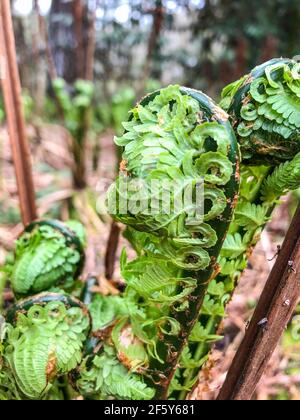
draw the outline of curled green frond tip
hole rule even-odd
[[[39,399],[49,390],[55,378],[71,371],[81,362],[83,345],[90,326],[90,319],[87,311],[80,307],[67,307],[63,302],[53,300],[48,303],[46,294],[44,300],[40,298],[40,304],[34,304],[27,310],[18,312],[15,325],[8,325],[8,332],[4,344],[5,348],[4,357],[10,367],[19,390],[27,399]],[[22,305],[26,307],[26,301]]]
[[[293,158],[300,150],[300,65],[296,61],[285,59],[276,59],[255,68],[249,75],[224,89],[223,94],[223,99],[221,103],[228,111],[236,124],[243,156],[247,160],[252,163],[265,163],[276,164]]]
[[[84,259],[83,245],[85,240],[83,228],[78,222],[69,222],[69,226],[56,221],[46,220],[45,221],[35,222],[28,226],[17,242],[15,260],[11,270],[10,278],[14,292],[20,295],[28,295],[48,290],[53,286],[70,287],[81,271]]]
[[[218,108],[206,95],[191,89],[182,88],[177,85],[172,85],[146,97],[132,112],[129,122],[123,124],[125,129],[124,135],[116,139],[116,143],[124,148],[122,169],[123,173],[108,193],[108,203],[117,200],[117,214],[113,216],[119,221],[138,230],[160,236],[163,240],[157,247],[161,255],[170,255],[171,260],[178,268],[195,271],[203,270],[209,266],[211,261],[210,254],[207,250],[206,240],[214,246],[216,242],[216,234],[210,223],[217,219],[221,220],[222,216],[228,205],[227,198],[222,188],[231,182],[237,157],[228,157],[234,136],[228,122],[223,119],[224,111]],[[192,194],[196,195],[196,188],[203,182],[203,197],[207,207],[203,209],[203,219],[189,223],[199,210],[196,203],[189,203],[178,209],[174,204],[178,198],[184,196],[188,183],[192,186]],[[131,204],[139,190],[141,207],[133,210]],[[169,199],[172,207],[169,212],[163,211],[163,203]],[[127,202],[128,212],[124,213],[119,202]],[[152,197],[156,199],[154,213],[149,207]],[[127,191],[123,190],[125,180]],[[153,192],[154,182],[157,186]],[[166,184],[172,188],[167,190]],[[218,122],[217,115],[221,115]],[[139,187],[142,182],[143,188]]]
[[[87,397],[91,397],[102,400],[113,397],[122,400],[122,399],[139,400],[149,400],[153,398],[155,394],[155,390],[147,385],[139,375],[129,372],[119,361],[116,356],[114,349],[108,346],[105,346],[103,351],[100,355],[95,356],[90,367],[88,367],[86,361],[82,365],[80,368],[81,376],[77,382],[77,386],[81,394]]]

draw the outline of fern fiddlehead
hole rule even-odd
[[[69,226],[58,221],[48,220],[34,222],[27,227],[17,242],[15,261],[9,272],[13,290],[18,295],[28,295],[41,292],[49,289],[54,286],[64,283],[64,287],[71,287],[74,281],[81,271],[84,261],[84,235],[81,225],[74,221],[69,222]]]
[[[24,300],[15,305],[7,314],[7,327],[6,336],[3,341],[4,345],[3,358],[4,362],[10,369],[21,395],[28,399],[41,399],[50,389],[55,379],[60,376],[70,372],[81,362],[83,346],[90,329],[90,318],[87,308],[80,302],[71,296],[52,293],[44,293]]]
[[[199,329],[206,331],[207,335],[215,333],[224,314],[225,305],[228,301],[243,271],[246,267],[248,258],[259,239],[262,231],[280,197],[288,191],[298,188],[300,184],[300,167],[299,163],[300,129],[298,121],[296,117],[299,103],[299,99],[297,95],[300,77],[299,72],[299,64],[291,60],[285,59],[275,59],[256,68],[248,75],[224,89],[221,105],[229,112],[233,125],[236,129],[239,143],[242,151],[241,180],[239,199],[229,231],[220,254],[219,262],[221,267],[220,273],[208,289],[206,301],[210,303],[210,308],[202,308],[199,320]],[[191,352],[199,358],[206,356],[209,347],[209,338],[206,345],[203,339],[195,349],[195,343],[190,343]],[[193,374],[183,373],[191,379]],[[186,392],[182,391],[181,397],[185,396]]]
[[[194,381],[192,370],[201,364],[208,351],[208,344],[216,338],[216,328],[225,313],[224,309],[240,275],[245,268],[252,249],[255,245],[266,222],[270,216],[276,200],[285,192],[299,185],[298,155],[299,149],[299,132],[296,114],[298,104],[297,91],[299,80],[299,66],[291,60],[274,60],[259,67],[224,91],[223,106],[227,105],[242,150],[241,185],[240,195],[234,217],[218,258],[220,273],[214,280],[210,279],[208,289],[201,306],[199,322],[193,328],[189,345],[183,353],[179,364],[182,369],[177,370],[171,389],[177,391],[183,390],[182,397]],[[118,214],[117,219],[139,231],[150,232],[146,234],[139,234],[130,228],[127,235],[141,255],[137,260],[126,264],[122,273],[128,284],[128,294],[132,286],[137,294],[150,301],[144,286],[153,282],[151,292],[161,298],[162,279],[180,278],[182,271],[168,276],[162,268],[169,257],[171,263],[185,272],[190,271],[179,263],[166,235],[170,235],[172,244],[187,246],[189,235],[178,235],[178,230],[168,226],[165,217],[148,218],[141,214],[134,218],[130,214],[123,217]],[[177,144],[173,148],[175,159],[168,160],[160,139],[157,145],[153,140],[153,131],[158,137],[163,136],[154,125],[157,121],[170,121],[164,116],[156,120],[153,111],[166,112],[152,106],[151,113],[146,115],[144,109],[140,111],[145,121],[141,121],[137,107],[135,117],[124,127],[127,131],[121,139],[117,139],[118,144],[125,147],[124,157],[127,174],[149,179],[153,170],[155,176],[168,177],[168,164],[173,165],[176,159],[178,168],[185,160],[176,148]],[[220,176],[204,170],[210,165],[207,161],[211,156],[202,150],[202,162],[197,165],[207,182],[215,181],[221,185]],[[165,378],[173,375],[167,372],[165,376],[160,371],[154,382],[162,384]],[[165,344],[172,334],[181,334],[177,324],[171,334],[162,335]],[[162,256],[161,262],[155,261],[148,269],[147,258]],[[159,350],[154,356],[154,372],[159,364]],[[170,362],[169,356],[173,351],[169,349],[161,358]],[[282,91],[281,106],[276,106],[276,99]],[[224,170],[226,180],[226,165],[219,164],[219,172]],[[272,108],[282,116],[274,119]],[[205,268],[199,266],[194,268],[202,274]],[[182,297],[175,294],[172,304]],[[187,140],[186,133],[181,132],[181,139]],[[147,117],[150,129],[147,134]],[[174,177],[181,179],[178,171]],[[186,296],[194,294],[190,289]],[[134,135],[135,128],[138,133],[143,135]],[[197,243],[193,235],[193,246]],[[185,175],[194,173],[186,170]],[[191,130],[189,138],[194,138]],[[189,321],[185,312],[185,322]],[[168,387],[165,381],[162,388]],[[189,288],[185,283],[184,291]],[[154,279],[160,279],[155,285]],[[175,359],[179,355],[172,353]],[[158,176],[157,171],[158,165],[160,170]],[[169,329],[174,328],[174,323]]]
[[[299,65],[291,60],[277,59],[260,66],[224,90],[222,104],[228,114],[202,93],[177,86],[171,86],[146,97],[132,112],[129,122],[124,124],[125,134],[115,141],[125,148],[121,167],[123,173],[109,192],[108,201],[117,202],[115,218],[128,226],[125,235],[136,251],[137,258],[129,262],[124,250],[121,259],[121,270],[128,287],[122,296],[96,296],[86,300],[92,319],[92,333],[89,337],[89,315],[82,305],[73,308],[67,295],[43,294],[18,303],[7,315],[5,332],[1,334],[0,398],[51,398],[47,390],[56,378],[75,369],[75,386],[86,399],[116,398],[121,399],[183,398],[194,383],[198,370],[206,360],[211,343],[220,338],[216,334],[227,303],[267,220],[280,196],[284,193],[299,186],[300,176],[299,161],[300,151],[298,110],[299,104]],[[59,229],[52,233],[36,225],[17,254],[15,269],[19,276],[17,294],[29,294],[71,281],[77,273],[81,251],[62,234],[64,242],[60,249],[67,248],[78,253],[79,258],[66,258],[67,252],[62,253],[62,265],[67,261],[74,263],[73,270],[53,277],[44,260],[39,266],[41,277],[37,276],[34,265],[22,279],[22,268],[36,255],[47,255],[43,243],[49,239],[50,249],[57,239]],[[194,198],[202,182],[204,199],[203,218],[194,218],[200,208],[194,201],[177,205],[189,184]],[[52,251],[47,257],[56,268],[57,261]],[[41,372],[35,376],[31,371],[35,362]],[[65,350],[65,339],[71,339],[73,346]],[[238,146],[230,122],[234,128],[241,151],[241,160]],[[125,180],[129,186],[125,192],[121,183]],[[59,396],[53,384],[53,397]],[[170,201],[169,211],[162,205]],[[37,236],[36,242],[30,240],[30,235]],[[30,352],[29,348],[34,349],[35,358]],[[47,332],[42,333],[43,324]]]
[[[300,150],[299,136],[300,122],[300,101],[299,97],[300,87],[300,64],[289,59],[275,59],[257,67],[246,77],[225,89],[223,104],[230,102],[228,111],[231,115],[236,128],[244,162],[252,165],[258,163],[274,165],[292,159]]]
[[[172,206],[178,196],[183,196],[185,186],[189,183],[195,191],[198,184],[204,180],[204,217],[189,224],[189,216],[198,209],[190,203],[176,212],[176,206],[168,215],[159,211],[149,214],[149,208],[141,207],[137,213],[130,212],[130,201],[136,192],[135,188],[124,197],[119,179],[108,195],[117,198],[117,204],[123,199],[127,200],[129,212],[123,215],[120,209],[115,218],[130,227],[128,235],[135,248],[143,249],[142,254],[135,260],[128,263],[123,255],[122,272],[127,282],[126,296],[136,301],[137,310],[131,313],[128,320],[135,336],[143,342],[151,356],[149,362],[152,379],[157,389],[156,397],[166,397],[165,392],[175,372],[177,364],[200,308],[209,281],[217,270],[217,258],[231,220],[238,188],[238,170],[239,154],[235,137],[229,123],[227,114],[202,93],[177,86],[171,86],[145,98],[133,111],[131,120],[123,125],[127,132],[120,138],[116,139],[117,144],[124,147],[125,176],[128,181],[143,180],[143,197],[148,199],[155,193],[157,208],[161,208],[167,194],[164,183],[171,184],[174,189],[169,196]],[[153,180],[162,182],[154,192],[150,189]]]

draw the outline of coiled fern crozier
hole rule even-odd
[[[103,296],[92,293],[93,281],[84,286],[81,303],[74,299],[74,282],[80,269],[82,250],[74,240],[50,223],[34,225],[18,243],[15,263],[9,272],[16,295],[28,296],[14,305],[0,321],[0,399],[65,399],[70,394],[83,396],[87,399],[123,399],[184,398],[195,383],[199,369],[207,359],[211,344],[220,339],[217,333],[228,302],[266,223],[281,195],[300,186],[300,65],[292,60],[276,59],[257,67],[248,75],[224,89],[220,107],[201,92],[177,86],[171,86],[147,96],[131,111],[129,121],[124,123],[125,133],[115,141],[124,148],[121,174],[108,193],[108,203],[115,219],[127,226],[125,236],[136,251],[137,257],[130,262],[124,249],[121,258],[121,273],[126,282],[125,293],[115,296]],[[199,191],[203,193],[204,203],[202,209],[197,199]],[[191,200],[184,200],[187,189]],[[29,296],[44,290],[41,295]]]
[[[90,328],[90,318],[87,310],[82,303],[69,296],[52,293],[44,293],[21,301],[8,312],[4,344],[2,350],[2,364],[5,369],[9,369],[14,380],[6,384],[8,391],[15,383],[21,396],[26,399],[40,399],[51,389],[52,384],[57,377],[73,370],[81,362],[83,345]],[[0,390],[6,386],[0,382]]]
[[[79,223],[72,221],[67,224],[52,220],[46,220],[31,223],[25,230],[17,242],[15,261],[11,269],[8,267],[9,276],[11,281],[14,292],[18,295],[29,295],[33,293],[38,293],[63,283],[65,287],[70,287],[76,278],[80,273],[84,263],[84,234]]]
[[[239,197],[231,224],[219,256],[220,274],[210,283],[203,307],[201,308],[198,326],[200,331],[208,336],[215,334],[225,313],[225,306],[232,294],[263,229],[280,197],[289,191],[300,187],[300,125],[299,115],[300,105],[300,65],[294,61],[286,59],[275,59],[255,68],[252,72],[223,90],[221,105],[229,114],[231,123],[235,130],[242,155],[240,171],[241,179]],[[209,339],[203,339],[197,345],[190,339],[189,350],[197,360],[206,356],[209,349]],[[193,380],[195,371],[182,370],[178,374],[187,386],[189,380]],[[185,389],[179,396],[185,397]]]
[[[195,382],[197,371],[207,356],[210,343],[217,339],[216,332],[228,301],[266,222],[270,216],[276,202],[282,194],[300,185],[299,149],[300,145],[299,97],[300,77],[300,65],[292,60],[276,59],[256,68],[247,76],[225,88],[221,105],[230,117],[229,122],[210,101],[210,114],[206,115],[207,106],[198,108],[192,101],[195,97],[189,89],[171,87],[147,98],[133,111],[133,117],[124,126],[126,132],[122,138],[116,140],[118,145],[124,146],[123,166],[129,179],[137,177],[144,179],[144,194],[147,199],[147,185],[153,178],[179,180],[183,176],[196,182],[198,177],[204,177],[204,195],[206,206],[204,210],[204,220],[190,230],[186,222],[188,213],[171,215],[169,219],[164,215],[153,216],[146,211],[135,214],[117,214],[116,219],[128,225],[127,236],[138,252],[138,257],[135,261],[123,264],[123,275],[127,282],[127,295],[135,294],[138,307],[148,314],[144,319],[146,328],[142,328],[143,316],[139,323],[132,315],[130,321],[134,333],[147,347],[151,356],[149,366],[155,386],[157,398],[164,398],[169,395],[182,398]],[[226,193],[233,185],[235,189],[227,199],[227,217],[220,213],[211,218],[208,213],[214,209],[214,202],[208,206],[205,191],[220,190]],[[239,165],[239,151],[235,148],[235,157],[231,161],[231,173],[226,158],[230,160],[229,141],[234,145],[232,136],[223,132],[224,120],[234,128],[241,152],[241,164]],[[147,330],[151,316],[154,324],[150,334]],[[224,243],[213,243],[215,233],[219,242],[226,236]],[[124,199],[116,183],[117,197]],[[195,132],[200,134],[198,142],[194,143]],[[233,210],[235,203],[236,207],[232,220],[229,208]],[[183,257],[189,267],[184,265],[178,255]],[[191,279],[197,280],[194,291]],[[158,321],[160,330],[153,328]],[[222,124],[221,130],[215,120]],[[204,245],[206,240],[209,244],[208,248]],[[191,118],[191,108],[195,118]],[[198,254],[198,259],[190,257]],[[237,184],[240,178],[240,190]],[[219,229],[224,229],[221,236]],[[236,170],[234,160],[238,165]]]
[[[151,197],[153,180],[159,180],[161,186],[156,195],[158,210],[166,200],[164,182],[169,182],[175,189],[170,195],[172,208],[169,214],[164,214],[162,209],[149,215],[149,210],[146,206],[134,215],[130,213],[130,190],[128,200],[128,214],[117,213],[116,219],[128,225],[127,237],[139,254],[136,260],[128,262],[123,254],[122,273],[127,283],[126,297],[132,299],[137,309],[124,320],[129,324],[133,334],[145,347],[150,358],[140,362],[140,368],[150,370],[157,390],[156,397],[165,393],[176,370],[180,357],[195,323],[209,282],[218,269],[217,258],[228,230],[237,196],[239,176],[238,172],[239,156],[237,142],[226,113],[205,95],[197,91],[172,85],[144,99],[133,111],[131,121],[123,125],[127,131],[116,143],[124,148],[125,176],[131,181],[137,179],[144,181],[143,196]],[[187,184],[192,187],[192,196],[204,178],[203,190],[205,205],[203,218],[194,217],[197,203],[176,208],[175,197],[182,197]],[[116,196],[119,203],[122,198],[120,187],[121,178],[111,190],[107,201]],[[181,360],[183,367],[190,367],[189,355],[185,354],[186,360]]]

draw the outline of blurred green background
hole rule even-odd
[[[49,51],[51,52],[57,76],[62,77],[71,85],[78,79],[94,78],[98,100],[109,101],[121,87],[133,88],[136,95],[157,86],[178,83],[204,90],[212,96],[217,96],[223,86],[239,77],[255,65],[272,57],[279,56],[292,57],[300,53],[299,45],[300,33],[300,0],[104,0],[17,0],[12,2],[14,6],[15,27],[23,86],[28,89],[40,110],[43,99],[43,89],[48,89],[45,68],[49,69]],[[46,19],[46,28],[39,22],[38,13]]]

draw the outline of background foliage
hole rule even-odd
[[[86,54],[91,35],[91,21],[95,20],[95,58],[93,69],[97,85],[97,98],[109,101],[121,85],[129,85],[139,92],[145,77],[157,80],[162,84],[177,83],[204,90],[210,94],[219,93],[220,87],[244,74],[258,63],[275,56],[285,56],[292,57],[298,53],[300,8],[298,0],[254,0],[250,3],[246,0],[102,0],[83,0],[83,10],[76,9],[77,0],[54,0],[46,18],[49,25],[49,40],[58,76],[65,78],[71,85],[77,78],[85,78]],[[34,96],[39,89],[36,70],[40,71],[42,80],[46,64],[46,48],[42,38],[38,37],[36,17],[34,11],[26,16],[20,16],[15,8],[17,40],[18,45],[24,47],[19,49],[23,86],[29,88]],[[82,13],[80,23],[74,18]]]

